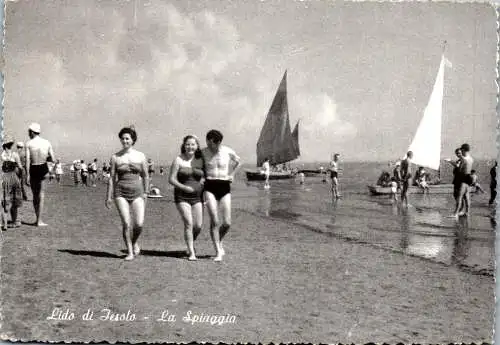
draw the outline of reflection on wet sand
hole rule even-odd
[[[346,239],[375,245],[379,247],[399,251],[408,255],[420,257],[440,263],[474,271],[486,271],[492,274],[494,267],[494,221],[489,215],[489,210],[478,196],[473,201],[472,216],[462,217],[457,220],[448,218],[454,202],[451,195],[412,195],[411,207],[407,208],[384,197],[372,197],[358,193],[345,192],[342,199],[332,201],[329,189],[323,184],[296,185],[292,183],[273,183],[271,190],[263,190],[259,185],[253,186],[256,199],[248,198],[242,208],[260,215],[302,224],[321,233],[328,233],[342,239]]]

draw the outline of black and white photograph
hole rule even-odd
[[[1,180],[1,296],[0,339],[7,341],[48,342],[175,343],[493,343],[495,305],[495,238],[497,226],[497,7],[491,2],[340,2],[321,0],[17,0],[4,3]]]

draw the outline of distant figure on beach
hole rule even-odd
[[[91,186],[94,187],[96,187],[97,176],[98,170],[98,160],[99,159],[95,158],[88,168]]]
[[[26,144],[27,179],[27,181],[31,187],[33,197],[33,201],[36,217],[35,226],[48,226],[42,220],[46,184],[45,180],[49,171],[47,162],[55,160],[54,152],[51,144],[48,140],[44,139],[40,136],[41,128],[38,123],[32,123],[29,127],[28,132],[30,139]]]
[[[460,166],[462,159],[462,152],[460,147],[455,150],[455,154],[457,158],[456,162],[450,159],[446,159],[447,162],[451,164],[454,168],[453,169],[453,178],[452,182],[453,186],[453,196],[455,200],[455,206],[458,207],[459,203],[459,199],[462,180],[462,178],[460,170]]]
[[[338,175],[339,167],[339,159],[340,155],[339,153],[335,153],[331,162],[330,163],[329,172],[330,170],[331,185],[332,197],[336,199],[340,198],[339,187]]]
[[[1,226],[2,230],[6,230],[7,226],[15,228],[20,227],[21,223],[18,219],[18,208],[22,205],[23,197],[21,183],[18,170],[21,170],[21,160],[17,151],[13,150],[14,140],[8,136],[4,136],[3,145],[2,144],[3,150],[1,154],[2,170],[2,178],[1,182],[2,190],[1,200],[2,210],[2,217]],[[10,213],[11,221],[9,225],[7,220],[9,211]]]
[[[393,202],[397,202],[398,200],[397,194],[398,190],[398,185],[395,177],[391,177],[390,187],[391,189],[390,194],[390,198]]]
[[[302,186],[305,182],[305,176],[304,172],[300,172],[298,175],[299,179],[299,182]]]
[[[222,240],[229,230],[231,223],[231,183],[240,164],[240,157],[236,154],[234,150],[226,146],[222,145],[223,136],[221,132],[217,130],[210,130],[206,136],[207,147],[202,150],[205,172],[204,197],[211,222],[211,234],[216,252],[215,261],[221,261],[225,252],[222,244]],[[218,209],[219,205],[221,208],[222,221],[219,217]]]
[[[269,183],[270,171],[270,167],[269,158],[266,157],[264,160],[262,167],[262,173],[263,173],[265,178],[264,189],[269,189],[270,187]]]
[[[56,161],[55,168],[55,174],[56,180],[58,184],[61,184],[63,172],[63,169],[62,164],[59,159]]]
[[[322,182],[325,183],[327,182],[326,176],[326,172],[323,166],[320,166],[319,171],[320,171],[320,175],[322,178]]]
[[[88,166],[83,159],[82,161],[81,159],[81,179],[82,185],[87,186],[88,186]]]
[[[188,260],[193,261],[197,259],[194,247],[194,242],[201,231],[203,219],[203,207],[202,198],[203,186],[200,180],[204,177],[203,166],[203,161],[198,138],[193,135],[188,135],[183,138],[181,146],[180,153],[173,161],[170,168],[169,183],[174,186],[174,200],[184,225],[184,236],[187,247],[188,256]]]
[[[163,176],[164,174],[164,168],[165,167],[161,166],[159,168],[160,175]]]
[[[413,157],[413,153],[412,151],[408,151],[406,156],[401,162],[401,203],[405,202],[407,207],[409,206],[408,199],[408,192],[412,175],[411,163],[412,164],[411,160]]]
[[[20,179],[21,183],[21,190],[24,202],[28,200],[25,185],[27,182],[26,178],[27,174],[26,168],[27,170],[26,157],[25,147],[24,142],[20,141],[16,143],[17,149],[17,151],[20,158],[21,164],[20,168],[18,170],[18,175]]]
[[[78,186],[81,181],[81,160],[77,160],[73,161],[73,166],[72,164],[73,170],[72,170],[73,172],[74,182],[75,186]]]
[[[152,159],[150,157],[147,161],[147,163],[148,171],[147,169],[149,176],[150,176],[154,175],[155,171],[154,167],[154,163]]]
[[[473,163],[473,159],[470,154],[470,147],[466,142],[460,147],[462,155],[461,161],[459,165],[459,171],[461,182],[457,205],[454,213],[451,217],[457,218],[463,215],[469,215],[470,209],[470,190],[473,183],[473,177],[471,176]],[[462,205],[464,210],[462,212]]]
[[[479,182],[479,178],[477,174],[476,170],[472,169],[471,171],[471,175],[472,181],[471,187],[474,187],[474,192],[478,192],[485,193],[485,192],[482,188]]]
[[[397,185],[397,190],[400,191],[401,189],[401,183],[402,179],[401,174],[401,161],[397,161],[393,170],[393,178]]]
[[[425,167],[419,167],[416,174],[416,185],[421,189],[423,193],[429,192],[429,187],[427,178],[427,174],[424,168]]]
[[[109,180],[105,205],[109,210],[113,198],[122,222],[123,236],[128,252],[124,260],[133,260],[136,256],[140,254],[140,247],[138,244],[138,240],[143,228],[146,200],[148,194],[149,178],[147,170],[147,164],[145,154],[133,148],[137,140],[137,134],[134,128],[131,126],[122,128],[118,135],[122,145],[122,150],[112,155],[110,162],[110,168],[111,174]]]
[[[490,194],[489,205],[493,205],[495,203],[496,199],[497,191],[496,192],[497,184],[497,162],[495,159],[493,167],[490,170]]]

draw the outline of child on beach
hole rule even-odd
[[[474,187],[476,192],[478,191],[482,193],[486,193],[485,192],[482,188],[478,181],[478,176],[476,172],[477,171],[473,169],[472,171],[471,169],[471,174],[472,182],[471,187]]]
[[[391,191],[390,198],[393,202],[397,202],[398,200],[397,194],[398,190],[398,184],[395,177],[392,177],[391,180],[390,185]]]

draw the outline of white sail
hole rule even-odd
[[[408,150],[413,152],[413,157],[412,161],[414,164],[436,170],[439,169],[441,157],[441,139],[442,117],[442,109],[444,86],[444,68],[447,61],[443,54],[433,89],[428,103],[423,116]]]

